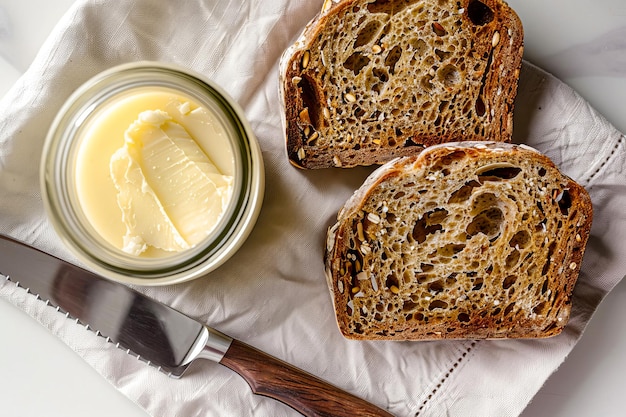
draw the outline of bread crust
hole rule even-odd
[[[344,336],[351,339],[398,340],[515,338],[549,337],[560,333],[569,319],[573,289],[578,276],[592,221],[592,203],[584,188],[560,172],[550,159],[527,146],[490,142],[464,142],[432,146],[419,155],[395,159],[377,169],[353,195],[339,212],[337,223],[329,229],[325,254],[326,275],[339,328]],[[403,193],[396,199],[391,198],[393,193]]]
[[[298,40],[286,50],[281,60],[280,81],[287,155],[294,167],[306,168],[349,167],[383,163],[395,157],[416,154],[426,147],[445,142],[471,140],[510,141],[513,128],[512,116],[523,52],[523,28],[519,17],[505,2],[498,0],[464,0],[445,3],[428,0],[342,0],[338,2],[327,2],[322,12],[309,23]],[[475,10],[484,6],[490,15],[481,22]],[[367,24],[376,29],[369,40],[365,34]],[[357,15],[368,23],[353,22]],[[410,29],[410,25],[418,23],[422,26]],[[390,65],[390,57],[398,61]]]

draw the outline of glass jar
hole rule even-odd
[[[41,164],[41,182],[43,202],[48,216],[61,239],[86,267],[107,278],[125,283],[143,285],[164,285],[182,282],[203,276],[219,267],[236,252],[249,235],[257,219],[262,203],[264,191],[264,170],[260,147],[241,109],[222,89],[201,75],[173,65],[151,62],[140,62],[118,66],[97,75],[85,83],[70,96],[51,125],[45,144]],[[209,111],[220,124],[231,147],[233,166],[232,195],[215,227],[201,242],[191,248],[158,256],[147,257],[128,253],[104,237],[90,217],[81,201],[77,184],[77,161],[82,157],[81,146],[89,138],[86,132],[117,99],[152,89],[172,91],[193,101]],[[79,178],[87,184],[88,179]],[[112,213],[113,218],[120,213]]]

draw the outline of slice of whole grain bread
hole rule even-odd
[[[560,332],[569,319],[572,293],[579,271],[592,220],[592,204],[585,189],[559,171],[547,157],[526,146],[492,142],[461,142],[429,147],[417,156],[397,158],[377,169],[339,212],[337,223],[329,229],[325,259],[327,278],[339,327],[344,336],[355,339],[384,339],[407,340],[461,338],[523,338],[552,336]]]
[[[301,168],[348,167],[383,163],[393,157],[417,153],[425,147],[442,142],[468,140],[510,140],[513,127],[512,116],[523,52],[523,27],[516,13],[502,0],[327,0],[321,13],[308,24],[301,36],[285,53],[281,61],[281,82],[287,153],[291,163]]]

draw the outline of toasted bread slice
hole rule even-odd
[[[287,154],[292,164],[303,168],[348,167],[383,163],[395,157],[417,153],[428,146],[449,141],[476,140],[510,141],[513,127],[512,115],[523,51],[523,27],[518,15],[502,0],[342,0],[337,2],[327,1],[320,15],[311,21],[295,44],[285,51],[281,63],[281,86],[283,103]]]
[[[584,188],[560,172],[546,156],[526,146],[491,142],[460,142],[430,147],[417,156],[399,158],[378,168],[340,211],[337,223],[329,229],[325,258],[327,277],[340,330],[347,338],[408,340],[462,338],[530,338],[551,336],[560,333],[569,319],[573,287],[577,279],[592,220],[592,204]]]

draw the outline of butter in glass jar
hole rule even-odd
[[[82,86],[69,98],[51,126],[44,149],[41,168],[42,193],[48,216],[62,240],[89,268],[113,280],[143,285],[162,285],[185,281],[204,275],[218,267],[233,255],[249,234],[255,223],[262,203],[264,187],[263,161],[258,143],[240,108],[222,89],[200,75],[179,67],[153,62],[141,62],[116,67],[97,75]]]

